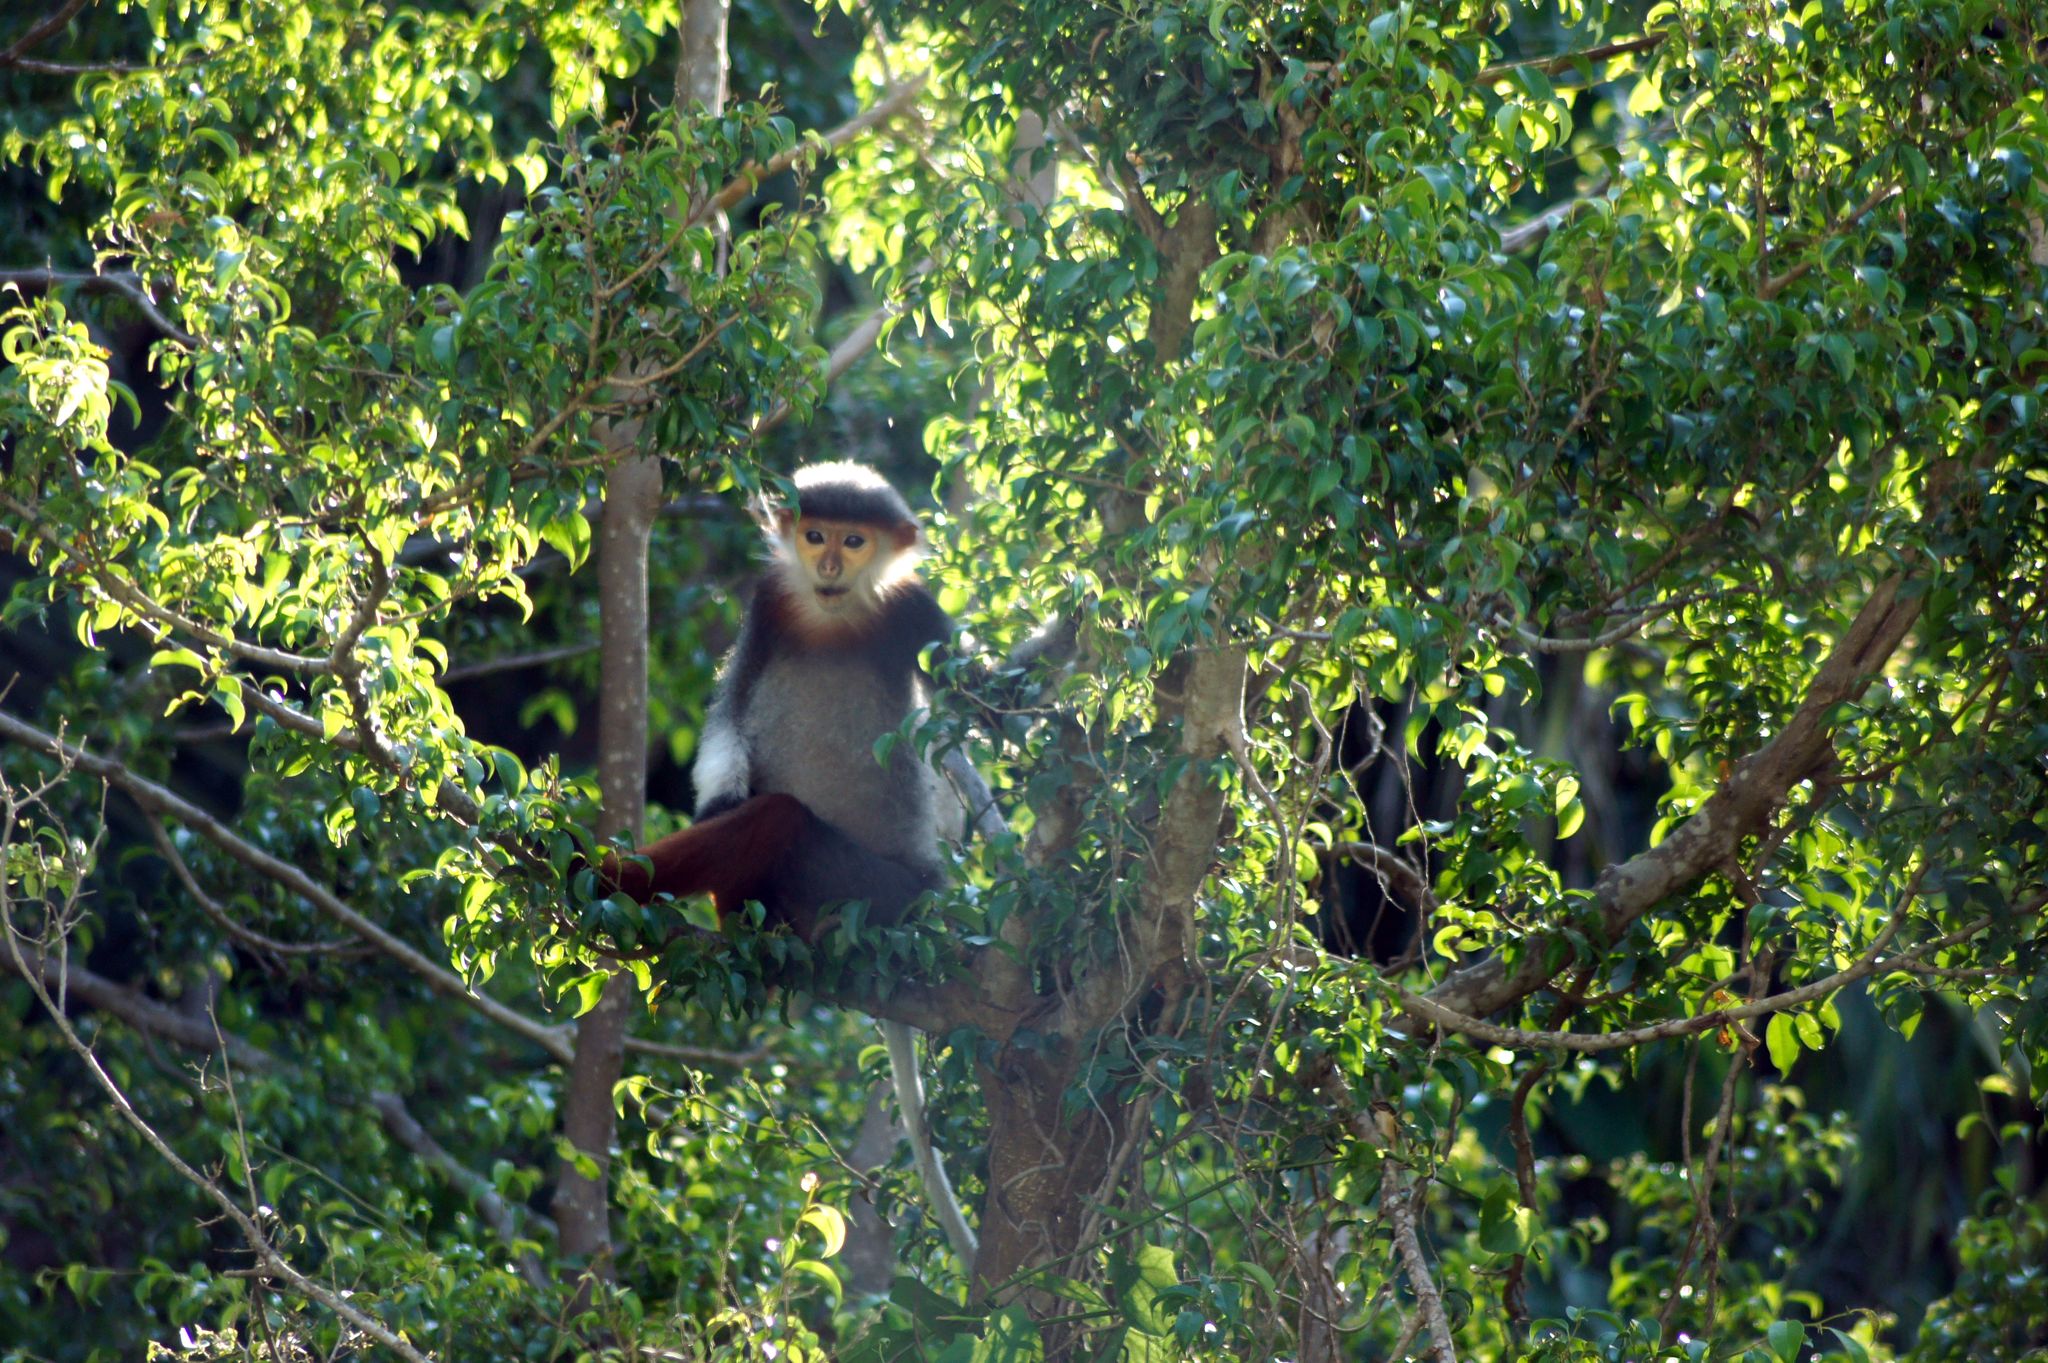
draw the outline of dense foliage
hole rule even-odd
[[[0,1358],[492,1358],[2048,1359],[2041,1101],[2048,1092],[2048,229],[2048,31],[2031,7],[1987,0],[1662,0],[1654,5],[883,0],[846,9],[548,0],[393,8],[312,0],[59,0],[0,24],[0,333],[0,911]],[[950,689],[899,741],[969,751],[1004,815],[916,922],[803,946],[687,907],[597,900],[573,859],[601,820],[591,713],[639,659],[598,645],[608,505],[641,454],[662,461],[646,646],[653,833],[687,817],[686,764],[755,549],[740,508],[809,457],[875,461],[929,512],[931,581],[964,633],[931,661]],[[936,1135],[982,1234],[973,1264],[948,1252],[887,1129],[864,1012],[929,1034]],[[616,970],[635,986],[617,1087],[584,1047]],[[990,662],[1052,615],[1073,627],[1072,657],[1019,679]],[[578,1142],[579,1080],[617,1105],[607,1150]],[[564,1199],[578,1174],[604,1198],[597,1241],[577,1242]]]

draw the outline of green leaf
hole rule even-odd
[[[602,972],[593,972],[577,979],[572,986],[577,996],[577,1003],[573,1016],[579,1018],[589,1013],[600,1001],[608,976]]]
[[[1766,1028],[1766,1043],[1772,1063],[1783,1074],[1788,1074],[1800,1055],[1801,1047],[1796,1027],[1791,1017],[1782,1012],[1772,1016]]]
[[[1021,1305],[1012,1304],[999,1312],[991,1319],[983,1336],[975,1345],[969,1357],[972,1363],[1037,1363],[1044,1358],[1044,1347],[1036,1323]]]
[[[1772,1351],[1780,1363],[1796,1363],[1804,1341],[1804,1328],[1796,1322],[1779,1319],[1768,1327],[1766,1336]]]
[[[1161,1245],[1140,1245],[1133,1258],[1117,1266],[1118,1307],[1133,1327],[1151,1336],[1164,1336],[1170,1332],[1172,1324],[1171,1314],[1159,1306],[1160,1293],[1179,1283],[1172,1251]]]
[[[207,664],[198,654],[187,648],[178,647],[160,649],[153,653],[149,660],[150,668],[177,666],[184,666],[203,672],[207,669]]]
[[[1479,1238],[1482,1247],[1492,1253],[1508,1255],[1524,1253],[1540,1232],[1540,1224],[1532,1210],[1520,1204],[1516,1192],[1503,1184],[1494,1189],[1482,1203]]]
[[[825,1285],[835,1299],[843,1299],[844,1293],[840,1278],[833,1269],[824,1263],[814,1259],[799,1259],[790,1264],[789,1269],[791,1273],[813,1277]]]
[[[845,1218],[836,1208],[822,1204],[815,1204],[805,1210],[800,1223],[812,1226],[818,1230],[824,1242],[822,1253],[829,1258],[837,1255],[845,1243],[847,1232],[847,1224]]]
[[[541,529],[541,538],[568,558],[571,571],[577,570],[588,557],[592,540],[590,523],[580,512],[572,511],[566,515],[549,521]]]

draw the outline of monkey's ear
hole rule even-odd
[[[890,535],[899,553],[908,551],[916,546],[919,536],[919,528],[915,521],[903,521],[891,528]]]
[[[798,518],[798,511],[787,505],[778,505],[768,509],[766,520],[770,531],[777,536],[787,536]]]

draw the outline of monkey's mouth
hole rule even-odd
[[[816,589],[818,595],[831,600],[846,595],[849,589],[843,586],[821,586]]]

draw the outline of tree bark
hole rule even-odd
[[[1098,1225],[1089,1208],[1109,1202],[1133,1142],[1142,1140],[1143,1111],[1101,1099],[1072,1114],[1066,1108],[1068,1090],[1102,1030],[1128,1016],[1148,995],[1160,997],[1171,1014],[1191,969],[1193,899],[1214,857],[1225,799],[1207,770],[1241,729],[1245,655],[1235,648],[1188,652],[1162,673],[1154,689],[1157,722],[1179,727],[1179,752],[1189,760],[1153,824],[1140,906],[1120,927],[1117,949],[1078,966],[1074,983],[1057,998],[1030,1000],[1023,972],[1004,990],[997,961],[983,979],[997,985],[996,1004],[1018,1013],[979,1075],[990,1121],[988,1191],[981,1217],[982,1241],[974,1272],[974,1294],[1004,1300],[1020,1298],[1038,1316],[1056,1315],[1062,1304],[1017,1283],[1030,1270],[1050,1269],[1060,1276],[1086,1277],[1077,1259]],[[1163,258],[1148,329],[1154,360],[1162,369],[1176,361],[1190,330],[1200,272],[1217,256],[1215,213],[1198,193],[1190,193],[1170,226],[1162,222],[1134,181],[1126,185],[1130,208]],[[1070,1341],[1056,1332],[1046,1338],[1046,1357],[1063,1357]],[[1028,1047],[1009,1043],[1020,1025],[1031,1033]],[[1106,520],[1134,507],[1103,507]]]
[[[661,481],[658,459],[638,454],[621,461],[611,472],[598,538],[602,670],[599,701],[599,779],[601,806],[595,832],[603,838],[621,835],[637,843],[644,820],[647,737],[647,562],[649,535],[660,506]],[[578,1171],[575,1161],[564,1160],[553,1200],[564,1256],[585,1260],[599,1277],[610,1278],[608,1171],[615,1131],[613,1091],[622,1073],[626,1029],[634,988],[631,976],[619,972],[608,979],[596,1005],[580,1020],[563,1109],[563,1132],[575,1149],[597,1165],[594,1179]],[[637,437],[637,431],[619,430],[614,437]]]
[[[649,535],[661,505],[660,466],[655,456],[635,455],[622,460],[611,471],[597,546],[601,613],[599,729],[600,838],[621,835],[637,843],[644,820],[647,740],[647,567]],[[584,1257],[598,1275],[610,1278],[608,1170],[615,1129],[614,1089],[620,1078],[634,986],[630,976],[620,972],[608,978],[597,1005],[581,1020],[564,1109],[564,1134],[578,1151],[597,1164],[596,1178],[586,1177],[565,1160],[554,1198],[564,1255]],[[728,0],[690,0],[684,11],[674,90],[679,107],[694,101],[714,115],[724,110]],[[616,424],[608,436],[615,448],[629,448],[639,440],[639,421]]]
[[[1025,1291],[1013,1281],[1026,1270],[1053,1267],[1066,1276],[1081,1276],[1073,1266],[1060,1263],[1078,1250],[1087,1202],[1111,1191],[1104,1186],[1125,1122],[1120,1106],[1091,1107],[1075,1118],[1063,1113],[1064,1096],[1074,1077],[1079,1051],[1069,1042],[1046,1048],[1041,1037],[1031,1050],[1007,1045],[979,1071],[990,1124],[988,1190],[980,1216],[981,1240],[974,1270],[974,1296],[1005,1301],[1021,1297],[1037,1316],[1053,1315],[1058,1304],[1049,1295]],[[1048,1339],[1047,1357],[1060,1356]]]

